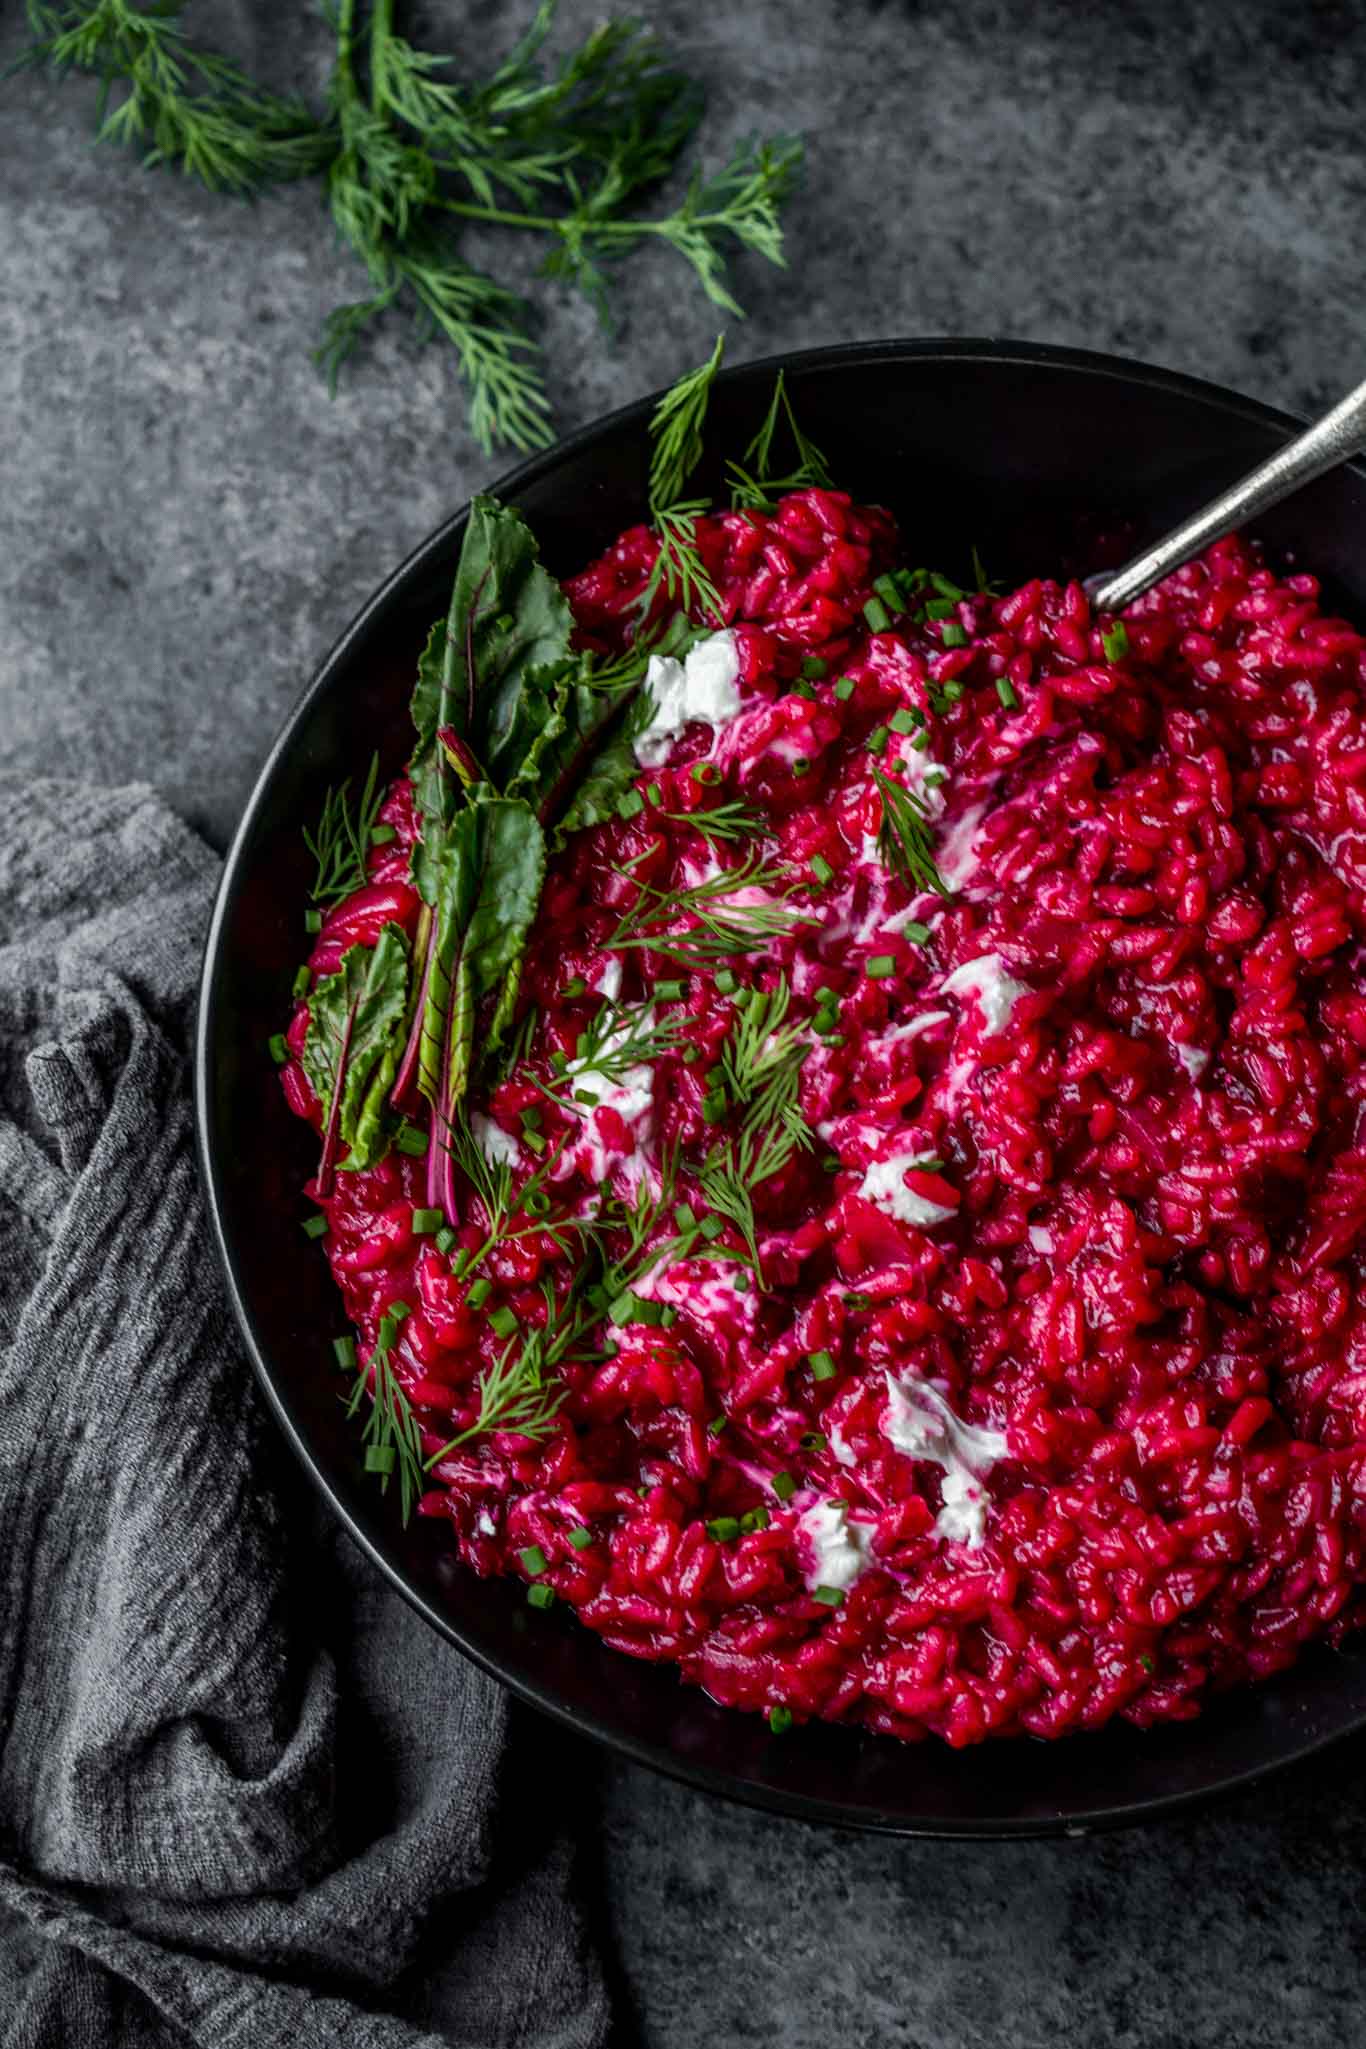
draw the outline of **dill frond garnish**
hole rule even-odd
[[[883,817],[879,837],[879,857],[909,886],[950,897],[952,892],[937,868],[934,853],[934,834],[928,813],[919,796],[893,781],[875,767],[872,776],[882,799]]]
[[[800,166],[801,142],[785,136],[743,142],[711,176],[695,170],[678,205],[650,218],[637,211],[648,193],[679,168],[701,118],[697,84],[668,64],[648,29],[632,19],[603,22],[555,64],[544,58],[556,5],[544,0],[512,51],[485,76],[459,76],[448,57],[420,48],[399,31],[394,0],[334,0],[325,15],[336,45],[326,101],[320,108],[266,91],[224,56],[191,42],[181,23],[183,0],[27,0],[32,43],[22,62],[100,79],[96,139],[131,145],[148,163],[174,167],[213,189],[248,198],[278,182],[321,175],[333,224],[364,275],[364,291],[329,314],[316,355],[330,382],[381,321],[406,314],[420,336],[442,339],[452,349],[467,389],[471,428],[486,451],[498,443],[525,450],[551,441],[550,403],[522,295],[466,258],[460,237],[469,225],[541,244],[541,275],[578,288],[606,320],[612,269],[632,249],[662,243],[688,264],[708,301],[732,314],[741,312],[728,281],[728,259],[740,251],[783,262],[781,214]]]
[[[371,839],[384,794],[378,787],[379,758],[374,754],[354,815],[349,804],[350,779],[327,791],[316,830],[303,829],[303,839],[316,864],[316,875],[309,894],[314,903],[337,902],[365,884]]]

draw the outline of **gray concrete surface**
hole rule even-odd
[[[220,845],[277,724],[323,650],[380,577],[437,521],[499,470],[471,444],[450,364],[387,335],[328,403],[306,352],[326,308],[357,289],[308,189],[244,209],[89,146],[89,91],[23,76],[0,92],[0,755],[34,770],[149,776]],[[791,270],[740,269],[749,322],[732,333],[732,356],[885,333],[996,333],[1117,349],[1220,380],[1299,411],[1317,406],[1366,370],[1366,168],[1359,129],[1366,21],[1362,5],[1106,5],[770,0],[710,9],[665,0],[644,9],[712,92],[707,153],[760,126],[805,132],[812,171],[790,218]],[[763,2041],[947,2049],[1092,2043],[1120,2049],[1330,2049],[1359,2039],[1366,1894],[1366,1810],[1360,1754],[1346,1750],[1214,1814],[1097,1844],[915,1847],[857,1840],[745,1814],[595,1757],[604,1825],[592,1844],[626,2012],[622,2039],[660,2049]],[[544,337],[562,426],[670,379],[710,341],[713,316],[662,250],[623,272],[623,328],[608,346],[583,306],[548,293]],[[314,78],[324,43],[302,4],[205,0],[190,11],[280,80]],[[465,50],[500,46],[528,8],[481,0],[427,9]],[[23,42],[14,1],[0,16],[0,66]],[[565,32],[594,20],[597,0],[567,0]]]

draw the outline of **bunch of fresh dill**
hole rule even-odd
[[[176,167],[213,189],[248,198],[279,182],[320,176],[333,223],[365,272],[365,293],[329,315],[316,356],[334,386],[341,365],[379,320],[393,312],[413,315],[420,333],[450,343],[467,387],[471,427],[486,452],[499,442],[524,451],[551,440],[550,406],[524,299],[462,256],[459,238],[466,222],[533,237],[546,249],[540,275],[577,287],[607,319],[608,270],[626,252],[652,240],[669,245],[690,264],[710,302],[739,316],[727,279],[727,256],[739,247],[783,263],[780,211],[800,164],[801,143],[786,136],[746,142],[711,176],[696,170],[673,210],[642,219],[634,207],[678,167],[701,115],[699,88],[666,64],[650,32],[633,20],[606,21],[555,64],[544,57],[556,0],[543,0],[527,32],[498,67],[482,79],[459,77],[448,58],[417,47],[395,25],[395,0],[333,0],[326,13],[336,50],[324,108],[265,90],[222,55],[194,44],[182,24],[183,0],[26,0],[34,41],[22,63],[93,74],[101,81],[97,137],[138,148],[147,163]]]

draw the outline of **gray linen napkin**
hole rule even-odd
[[[426,1629],[339,1538],[315,1530],[234,1339],[201,1209],[186,1081],[190,1009],[217,861],[150,791],[0,777],[0,1947],[0,2042],[32,2049],[112,2044],[374,2049],[443,2044],[591,2049],[607,2028],[603,1985],[569,1894],[567,1845],[547,1823],[549,1731],[510,1748],[506,1697]]]

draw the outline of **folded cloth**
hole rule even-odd
[[[0,777],[6,829],[0,840],[0,2043],[45,2049],[111,2044],[373,2049],[444,2044],[590,2049],[607,2031],[603,1984],[570,1892],[568,1846],[552,1822],[555,1736],[532,1718],[510,1741],[507,1697],[416,1619],[341,1538],[320,1530],[262,1408],[226,1310],[197,1184],[186,1076],[190,1013],[217,860],[148,790]]]

